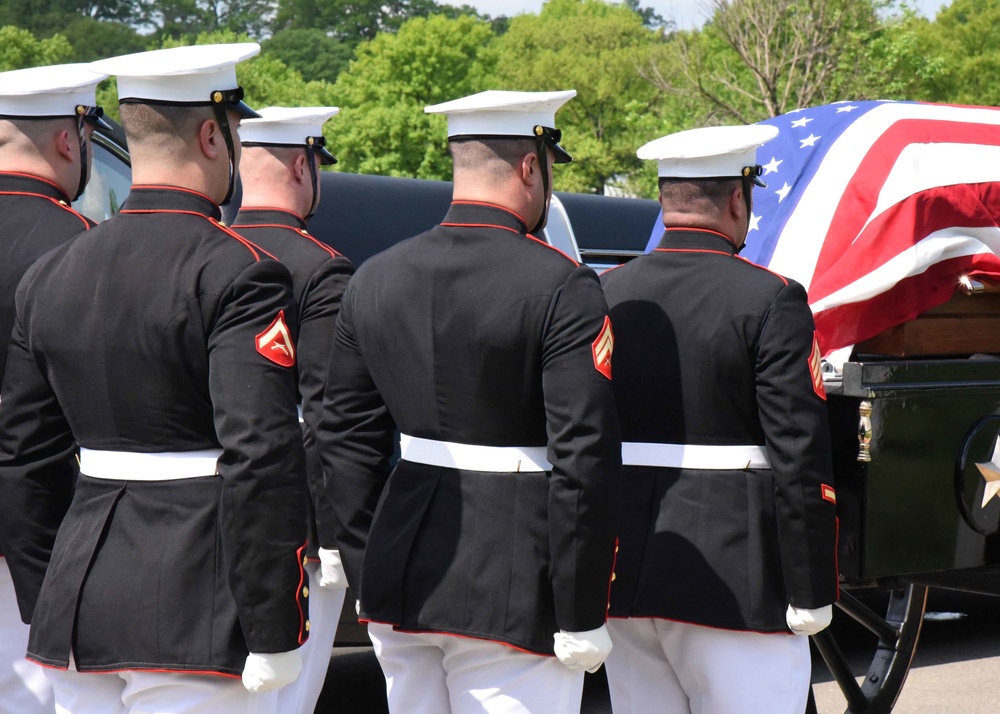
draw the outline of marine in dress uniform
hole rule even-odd
[[[96,85],[107,75],[95,73],[82,63],[32,68],[0,73],[0,252],[0,381],[5,370],[9,337],[13,326],[15,289],[22,275],[39,256],[94,225],[93,221],[70,208],[71,201],[82,194],[89,177],[89,137],[103,113],[95,98]],[[25,659],[29,628],[21,621],[9,569],[0,552],[0,711],[20,714],[54,711],[51,688],[41,668]]]
[[[240,148],[233,131],[241,115],[253,115],[236,83],[234,64],[260,51],[256,43],[178,48],[97,61],[94,70],[118,75],[118,90],[133,163],[133,188],[120,213],[36,262],[18,285],[15,322],[0,406],[0,531],[24,621],[31,623],[28,658],[47,667],[59,710],[79,714],[118,712],[232,712],[273,711],[273,697],[253,694],[294,680],[309,626],[304,569],[306,491],[301,440],[295,409],[294,342],[296,311],[288,269],[221,224],[219,204],[230,190]],[[74,465],[78,445],[80,472],[74,492]]]
[[[808,637],[827,625],[837,593],[835,498],[825,400],[811,313],[802,286],[737,257],[748,231],[753,184],[762,185],[755,149],[778,134],[772,126],[702,128],[664,137],[639,149],[639,158],[659,160],[665,236],[653,252],[601,276],[617,335],[615,390],[624,442],[617,578],[612,585],[609,627],[615,647],[606,664],[615,712],[660,712],[797,714],[804,711],[810,679]]]
[[[320,197],[318,164],[332,165],[337,161],[325,147],[322,125],[339,111],[336,107],[270,107],[259,110],[260,118],[244,120],[240,129],[243,152],[240,169],[243,192],[242,206],[231,228],[278,259],[290,270],[299,314],[296,367],[301,408],[304,414],[303,435],[311,501],[307,574],[315,585],[310,591],[310,638],[301,649],[304,669],[297,680],[277,693],[279,712],[313,712],[324,684],[347,584],[336,545],[332,511],[323,488],[323,477],[315,446],[315,426],[321,409],[330,351],[342,296],[354,268],[348,259],[310,235],[305,222],[316,210]]]
[[[569,161],[554,127],[555,111],[576,92],[487,92],[426,109],[446,115],[454,165],[454,201],[441,224],[364,262],[348,286],[339,317],[318,440],[328,493],[337,518],[339,551],[387,681],[389,707],[392,712],[579,712],[583,670],[599,667],[610,645],[605,628],[608,586],[614,558],[614,517],[620,462],[620,444],[611,383],[612,333],[597,275],[531,235],[543,227],[551,190],[551,163]],[[398,427],[402,459],[389,472]]]

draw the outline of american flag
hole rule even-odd
[[[755,188],[750,227],[743,257],[802,283],[807,288],[823,356],[860,342],[948,300],[962,276],[1000,278],[1000,109],[908,102],[866,101],[844,102],[799,110],[762,122],[779,127],[779,137],[757,150],[768,188]],[[655,228],[650,243],[658,242],[663,227]]]

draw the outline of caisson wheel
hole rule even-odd
[[[881,616],[849,593],[842,590],[835,610],[850,617],[879,639],[864,679],[859,686],[856,677],[862,673],[852,671],[831,629],[827,629],[812,638],[813,642],[843,693],[848,705],[846,714],[883,714],[891,711],[903,686],[914,656],[922,624],[927,595],[927,586],[909,584],[889,590],[889,600],[885,615]],[[835,613],[835,621],[841,617]]]

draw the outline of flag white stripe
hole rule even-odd
[[[832,308],[869,299],[886,291],[903,279],[921,274],[937,262],[959,257],[991,253],[1000,254],[1000,230],[996,227],[952,227],[931,234],[857,280],[811,305],[814,314]]]

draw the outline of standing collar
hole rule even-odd
[[[729,238],[721,233],[710,229],[677,227],[666,229],[663,237],[656,250],[712,251],[727,253],[736,256],[736,248]]]
[[[453,201],[441,225],[446,226],[495,227],[527,235],[527,227],[522,218],[512,211],[498,205],[488,203],[467,201]]]
[[[284,226],[298,230],[306,230],[306,221],[296,214],[285,209],[269,207],[259,207],[255,206],[249,207],[243,206],[239,211],[232,225],[237,226],[248,226],[275,225]]]
[[[25,173],[15,172],[0,172],[0,191],[11,193],[20,193],[41,195],[70,205],[70,199],[56,184],[46,179]]]
[[[221,221],[221,211],[218,205],[208,197],[198,192],[184,188],[171,186],[149,185],[134,185],[122,207],[122,212],[137,211],[174,211],[196,213]]]

